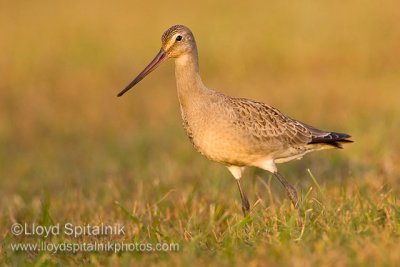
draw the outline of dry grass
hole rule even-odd
[[[165,1],[159,3],[124,1],[101,3],[94,1],[59,3],[43,0],[31,2],[16,1],[0,4],[0,74],[0,209],[1,263],[7,265],[58,265],[73,264],[108,265],[232,265],[304,266],[395,265],[400,261],[400,228],[399,186],[400,76],[400,4],[396,1],[359,1],[322,3],[318,1],[267,3],[263,1],[236,3],[207,1],[201,4]],[[164,65],[121,100],[114,96],[158,52],[162,30],[175,23],[183,23],[192,28],[198,41],[203,79],[208,86],[232,95],[257,99],[278,107],[287,114],[318,127],[352,133],[356,142],[345,150],[316,153],[301,161],[282,165],[280,170],[303,192],[300,215],[292,208],[279,184],[265,173],[254,169],[248,170],[243,181],[254,207],[249,218],[242,218],[236,185],[225,168],[207,161],[194,151],[181,129],[172,62]],[[180,244],[180,251],[171,253],[79,253],[11,252],[10,243],[38,241],[39,237],[15,237],[9,231],[14,221],[48,225],[69,222],[77,224],[122,223],[128,231],[124,237],[102,237],[98,239],[140,243],[175,242]],[[94,238],[72,239],[64,235],[45,239],[49,242],[86,242]],[[311,170],[318,183],[313,180],[307,169]]]

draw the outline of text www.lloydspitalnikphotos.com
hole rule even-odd
[[[112,252],[116,253],[121,252],[155,252],[159,251],[166,252],[174,252],[179,251],[179,243],[158,243],[154,244],[150,243],[130,243],[106,241],[107,242],[97,242],[97,241],[85,243],[69,243],[65,242],[57,243],[53,243],[45,241],[39,241],[35,243],[14,243],[10,244],[11,251],[32,252],[48,252],[52,253],[63,252],[69,252],[73,253],[80,252]]]
[[[109,241],[103,240],[92,240],[85,242],[68,242],[64,241],[54,242],[47,241],[42,239],[60,235],[72,238],[78,238],[84,236],[98,237],[111,236],[125,236],[125,226],[120,224],[110,225],[101,224],[99,225],[92,225],[88,224],[82,225],[75,225],[71,223],[48,225],[44,226],[36,224],[28,224],[14,223],[11,227],[11,233],[16,237],[20,236],[29,237],[40,237],[40,240],[34,241],[17,242],[9,244],[9,248],[13,251],[18,252],[47,252],[51,253],[64,252],[69,252],[73,253],[80,252],[112,252],[116,253],[121,252],[176,252],[180,250],[180,245],[177,243],[132,243],[116,240]]]

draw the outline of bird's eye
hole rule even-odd
[[[182,36],[180,35],[179,34],[176,38],[176,41],[181,41],[182,40]]]

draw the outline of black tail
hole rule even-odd
[[[312,139],[309,143],[310,144],[325,144],[330,145],[337,148],[343,148],[342,144],[345,143],[352,143],[353,141],[349,139],[351,136],[347,134],[342,133],[330,132],[329,132],[324,135],[314,135],[313,134]]]

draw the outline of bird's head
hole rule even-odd
[[[196,45],[194,37],[190,29],[183,25],[174,25],[168,29],[164,32],[161,39],[162,45],[160,50],[156,56],[140,74],[124,89],[117,96],[121,96],[138,83],[146,76],[150,73],[165,61],[169,58],[178,58],[185,55],[192,53],[196,49]]]
[[[161,39],[162,43],[162,49],[164,50],[168,57],[172,58],[176,58],[185,54],[190,53],[195,49],[196,45],[194,37],[190,29],[183,25],[174,25],[164,32]]]

